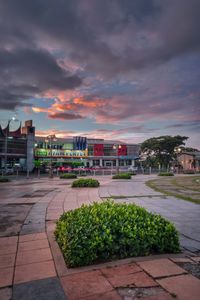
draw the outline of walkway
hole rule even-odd
[[[145,207],[149,211],[159,214],[163,216],[169,220],[174,223],[180,234],[181,246],[186,250],[193,252],[200,252],[200,227],[199,223],[200,217],[200,205],[170,196],[166,196],[160,193],[153,190],[145,185],[145,181],[154,178],[155,176],[146,176],[137,175],[130,181],[113,181],[105,186],[100,188],[100,197],[113,197],[116,201],[132,203]]]
[[[148,180],[146,176],[136,176],[130,181],[114,181],[105,176],[99,178],[102,186],[98,189],[71,189],[69,181],[56,179],[50,180],[46,179],[36,180],[15,181],[1,185],[0,194],[0,299],[27,300],[61,299],[78,300],[108,300],[121,299],[126,300],[137,299],[152,300],[173,300],[172,295],[177,294],[177,300],[192,299],[199,299],[200,289],[199,280],[188,273],[185,269],[181,268],[180,264],[198,264],[200,259],[198,255],[189,257],[163,256],[143,258],[135,258],[94,266],[75,269],[67,269],[53,234],[55,222],[64,211],[79,207],[84,203],[90,203],[94,201],[101,201],[101,197],[115,196],[115,201],[121,201],[134,202],[144,206],[149,210],[159,212],[169,218],[174,218],[175,222],[180,223],[180,232],[185,233],[184,225],[186,215],[190,224],[192,238],[199,239],[198,230],[193,224],[200,208],[194,204],[164,196],[153,191],[144,185],[144,181]],[[190,245],[188,249],[193,251],[197,249],[198,244]],[[187,240],[183,235],[182,245]],[[190,214],[185,213],[188,208]],[[179,210],[182,216],[181,220]]]

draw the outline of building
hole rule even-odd
[[[121,141],[117,141],[100,139],[88,139],[84,137],[58,138],[50,140],[44,137],[35,136],[35,159],[45,163],[51,162],[55,165],[70,165],[74,163],[78,163],[88,167],[123,167],[127,166],[134,165],[135,161],[139,156],[139,145],[133,144],[122,143]]]
[[[196,151],[192,152],[181,152],[178,156],[178,161],[182,169],[186,171],[196,171],[196,172],[200,171],[200,151]]]
[[[10,120],[7,125],[4,129],[0,126],[0,168],[6,169],[10,167],[18,166],[20,169],[32,171],[34,166],[34,149],[35,131],[35,127],[32,126],[32,121],[26,121],[24,127],[21,127],[21,123],[17,130],[13,131],[10,130]]]

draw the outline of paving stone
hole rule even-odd
[[[61,278],[61,282],[65,292],[67,296],[71,300],[77,300],[82,298],[87,297],[94,295],[98,292],[99,294],[103,294],[107,292],[112,291],[113,289],[109,282],[103,276],[99,270],[94,271],[86,272],[85,272],[66,276]]]
[[[122,299],[116,291],[110,291],[112,292],[108,292],[103,294],[98,294],[92,295],[87,297],[79,298],[79,300],[122,300]]]
[[[17,245],[18,237],[14,236],[12,237],[6,237],[0,238],[0,255],[15,253],[17,249]]]
[[[4,246],[0,246],[0,255],[13,254],[15,254],[17,250],[17,244],[13,244],[13,245]]]
[[[46,233],[44,232],[40,233],[30,234],[25,235],[21,235],[19,238],[19,243],[24,242],[26,242],[36,240],[46,239],[47,237]]]
[[[1,227],[0,236],[5,236],[18,235],[18,234],[25,219],[31,207],[30,205],[17,205],[15,204],[17,199],[16,199],[10,203],[11,204],[7,205],[8,203],[4,205],[0,205],[0,211]],[[0,199],[2,199],[1,196],[0,194]]]
[[[189,258],[181,257],[183,258],[180,257],[178,258],[171,258],[172,261],[176,263],[186,263],[190,262],[191,264],[192,260]]]
[[[44,262],[40,262],[31,264],[16,266],[15,273],[14,282],[15,284],[25,282],[47,278],[56,276],[56,273],[53,261],[48,261]]]
[[[18,251],[17,255],[16,264],[17,265],[22,265],[36,262],[40,262],[45,261],[52,260],[52,256],[51,253],[50,248],[45,248],[43,249],[36,249],[28,251]]]
[[[125,275],[130,274],[137,272],[142,271],[142,270],[139,266],[134,263],[130,264],[127,264],[119,266],[103,268],[102,267],[101,272],[107,277],[112,277],[116,275],[117,273],[117,276]]]
[[[188,299],[195,300],[199,300],[200,298],[200,280],[196,278],[191,275],[179,275],[181,276],[176,276],[157,280],[160,285],[170,293],[176,295],[177,299],[182,300],[190,300]]]
[[[13,290],[13,300],[48,300],[65,300],[67,299],[64,292],[62,287],[58,278],[54,277],[55,278],[49,278],[40,280],[32,281],[31,282],[14,285]]]
[[[24,251],[40,249],[44,248],[48,248],[49,247],[48,240],[46,239],[42,239],[44,240],[37,240],[29,241],[21,243],[19,243],[18,250],[19,251]]]
[[[10,237],[4,237],[0,238],[0,247],[5,246],[10,246],[17,243],[18,239],[18,238],[17,236],[14,236]]]
[[[164,293],[159,295],[153,296],[151,296],[147,297],[141,299],[143,300],[172,300],[177,299],[173,297],[166,293]],[[137,298],[134,300],[139,300],[142,298]],[[179,300],[178,298],[177,300]]]
[[[15,253],[11,254],[1,255],[0,258],[0,268],[2,268],[13,267],[15,262]]]
[[[4,268],[0,269],[0,288],[3,287],[9,286],[12,285],[12,281],[14,269],[15,268],[12,267],[8,268]]]
[[[12,289],[7,287],[8,288],[4,288],[0,289],[0,299],[3,300],[12,300]]]
[[[149,276],[144,272],[138,272],[136,273],[124,275],[120,275],[116,274],[111,277],[111,275],[108,279],[112,286],[116,288],[119,287],[135,286],[136,287],[151,287],[159,285]]]
[[[200,262],[200,257],[192,257],[192,260],[196,262]]]
[[[142,269],[143,269],[153,277],[155,278],[174,275],[181,274],[185,273],[186,271],[178,266],[174,263],[167,259],[160,259],[156,260],[152,260],[150,261],[138,262],[138,263]]]
[[[27,225],[23,225],[22,230],[21,228],[20,234],[23,235],[34,233],[40,233],[45,231],[45,223],[44,221],[41,223],[31,223]]]

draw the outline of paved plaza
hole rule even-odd
[[[126,300],[137,299],[153,300],[174,299],[175,294],[177,300],[188,299],[199,299],[200,291],[200,280],[188,273],[179,263],[185,263],[198,264],[200,260],[200,228],[199,224],[200,212],[200,205],[178,199],[154,191],[145,185],[145,181],[156,177],[152,175],[138,175],[129,180],[112,180],[110,176],[97,177],[101,184],[99,188],[71,189],[71,180],[49,179],[45,178],[35,179],[14,180],[9,183],[3,183],[0,187],[0,299],[28,300],[33,299],[73,299],[77,300],[120,299]],[[63,212],[80,207],[83,203],[88,204],[94,201],[101,201],[106,198],[112,198],[117,202],[123,202],[134,203],[144,207],[148,210],[162,215],[174,223],[180,234],[180,239],[183,253],[179,255],[170,255],[141,258],[135,258],[94,266],[72,269],[67,268],[54,237],[55,222]]]

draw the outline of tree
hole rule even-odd
[[[157,161],[161,168],[169,166],[169,163],[175,159],[176,159],[176,153],[174,149],[182,145],[186,145],[184,141],[188,139],[189,138],[185,136],[181,136],[177,135],[178,136],[163,136],[155,137],[145,140],[141,145],[141,155],[145,157],[149,161]]]
[[[41,161],[39,160],[35,160],[34,163],[35,168],[37,169],[38,177],[39,179],[40,175],[40,169],[42,165]]]
[[[181,146],[181,148],[180,146],[181,152],[199,152],[200,150],[199,150],[195,148],[189,147],[185,147]]]

